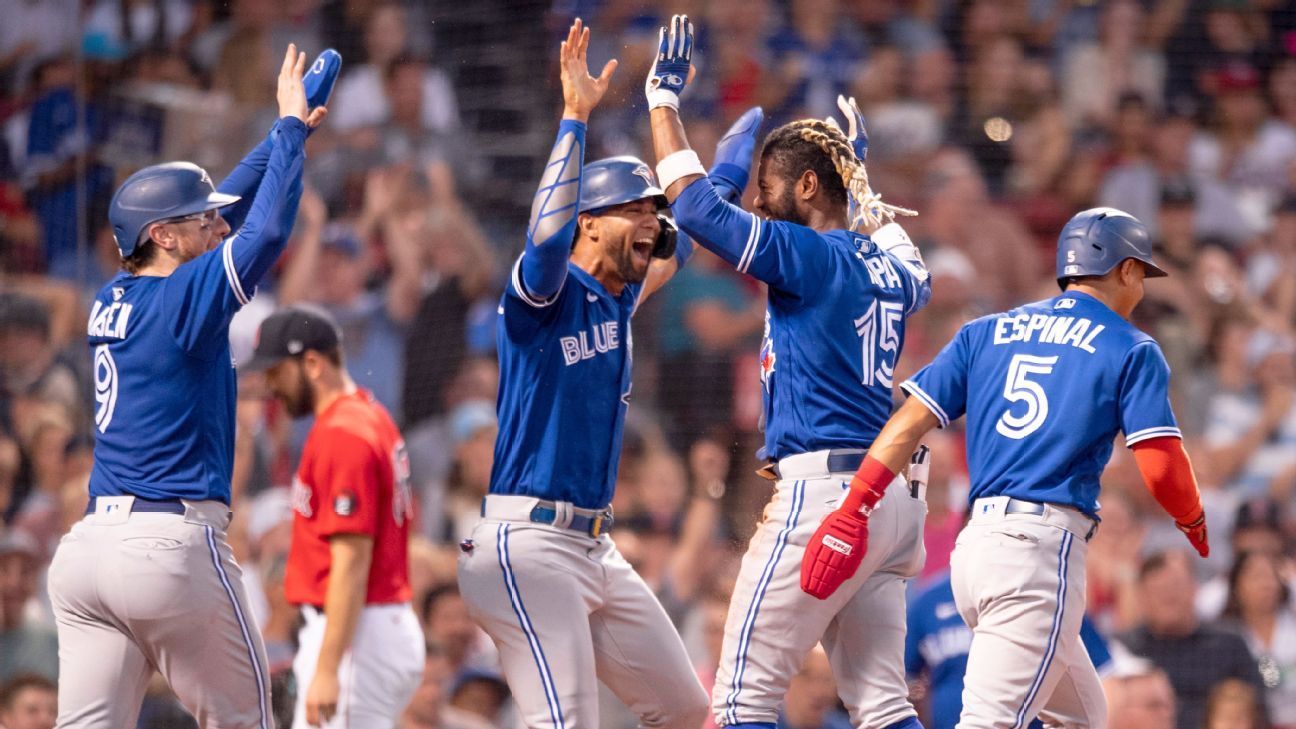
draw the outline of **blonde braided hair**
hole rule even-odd
[[[849,200],[854,205],[849,229],[856,232],[862,227],[874,229],[893,221],[896,216],[917,216],[916,211],[882,202],[880,195],[871,189],[865,165],[856,156],[845,136],[836,124],[817,119],[805,119],[792,122],[771,134],[772,139],[778,132],[795,133],[798,138],[816,146],[828,156],[841,179]]]

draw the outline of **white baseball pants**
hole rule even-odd
[[[49,587],[57,624],[60,666],[58,727],[62,729],[118,729],[135,726],[147,686],[155,669],[162,674],[200,727],[273,729],[266,652],[241,582],[241,571],[224,539],[230,513],[227,506],[215,501],[185,502],[185,514],[130,512],[131,497],[99,498],[97,512],[86,516],[63,537],[49,569]]]
[[[1100,729],[1106,725],[1106,704],[1099,677],[1078,635],[1085,608],[1085,555],[1093,521],[1076,510],[1044,505],[1043,514],[1007,513],[1008,497],[978,498],[969,522],[958,537],[951,558],[952,584],[957,608],[974,632],[968,659],[959,729],[1023,729],[1038,715],[1045,726]]]
[[[597,681],[602,681],[639,717],[643,726],[697,729],[704,721],[707,709],[706,695],[693,670],[680,637],[653,593],[618,551],[607,534],[596,538],[568,529],[530,522],[526,517],[538,500],[527,497],[488,495],[488,517],[472,530],[473,550],[460,555],[458,567],[459,587],[474,620],[490,635],[498,649],[504,674],[525,726],[532,728],[599,729]]]
[[[916,499],[903,476],[897,477],[870,518],[868,550],[857,573],[826,600],[819,600],[800,590],[800,570],[804,549],[825,516],[840,504],[853,473],[827,473],[827,450],[783,458],[773,499],[744,556],[727,617],[721,660],[711,698],[717,725],[776,722],[788,685],[815,644],[821,641],[829,657],[840,694],[856,727],[885,727],[917,714],[908,699],[903,659],[906,628],[905,582],[920,573],[926,556],[922,538],[927,506],[920,493]]]
[[[425,659],[425,639],[417,618],[408,603],[384,605],[368,605],[362,610],[351,645],[340,664],[338,674],[340,690],[337,712],[323,729],[388,729],[395,726],[422,679]],[[327,624],[326,615],[312,607],[304,607],[301,612],[305,621],[298,634],[299,648],[293,663],[297,694],[293,723],[294,729],[308,729],[305,714],[306,693],[314,676]]]

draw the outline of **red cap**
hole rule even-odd
[[[1261,79],[1258,70],[1249,64],[1242,62],[1234,62],[1226,65],[1215,72],[1215,79],[1217,88],[1220,92],[1252,90],[1258,89],[1261,85]]]

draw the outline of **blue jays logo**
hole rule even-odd
[[[646,164],[641,164],[631,173],[645,180],[649,186],[656,186],[656,182],[650,169]]]
[[[772,338],[770,334],[770,329],[769,316],[767,311],[766,316],[765,326],[760,353],[760,380],[768,392],[769,386],[769,378],[775,372],[776,360],[777,358],[773,346]]]

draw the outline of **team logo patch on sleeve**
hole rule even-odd
[[[333,509],[337,515],[345,517],[353,515],[355,512],[357,499],[354,492],[348,490],[340,492],[336,495],[333,501]]]

